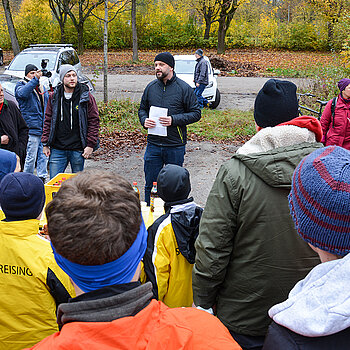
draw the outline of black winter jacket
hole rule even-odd
[[[342,331],[332,335],[316,337],[307,337],[296,333],[274,322],[270,326],[268,332],[263,348],[263,350],[348,350],[350,347],[350,327]]]
[[[1,109],[0,116],[0,135],[7,135],[9,138],[9,144],[0,144],[0,148],[6,149],[15,153],[19,156],[21,163],[21,167],[23,168],[26,156],[26,150],[28,138],[28,134],[29,130],[27,125],[25,121],[22,116],[20,111],[14,102],[10,101],[4,100],[3,108]]]
[[[206,61],[202,56],[201,58],[197,59],[197,63],[195,67],[194,78],[194,82],[197,83],[201,84],[208,85],[209,82],[208,77],[208,65]]]
[[[177,77],[174,72],[174,76],[164,84],[162,80],[156,79],[149,83],[145,89],[141,100],[140,107],[138,112],[140,123],[144,126],[145,119],[149,117],[149,111],[151,106],[166,108],[168,109],[168,116],[172,116],[172,125],[167,128],[167,137],[152,135],[148,135],[147,141],[158,146],[181,146],[186,144],[187,140],[187,130],[186,125],[199,121],[201,117],[201,112],[196,97],[192,88],[185,82]]]

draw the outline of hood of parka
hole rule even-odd
[[[318,148],[323,147],[323,144],[315,142],[304,142],[299,144],[276,148],[265,152],[246,154],[236,154],[232,157],[238,159],[244,163],[244,165],[271,187],[289,188],[291,187],[292,175],[301,158],[306,156]]]

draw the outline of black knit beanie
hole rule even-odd
[[[175,63],[174,58],[172,54],[168,52],[164,52],[157,54],[154,60],[154,62],[156,61],[160,61],[165,63],[169,65],[172,68],[174,68]]]
[[[28,73],[32,71],[37,71],[38,69],[35,65],[31,64],[27,64],[25,68],[25,75],[26,77]]]
[[[175,202],[181,200],[187,199],[189,194],[191,190],[190,177],[188,170],[180,166],[172,164],[168,164],[163,167],[159,173],[157,180],[157,192],[160,198],[165,202]]]
[[[257,95],[254,106],[254,118],[257,125],[263,128],[268,127],[273,127],[281,123],[286,122],[297,117],[298,117],[298,103],[296,93],[297,88],[295,84],[289,81],[285,81],[274,79],[269,79],[264,85]]]

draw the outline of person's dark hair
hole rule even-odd
[[[69,261],[83,265],[101,265],[116,260],[128,250],[138,235],[141,223],[141,212],[139,198],[129,182],[120,176],[106,171],[86,170],[63,182],[60,189],[46,208],[48,231],[51,241],[57,252]]]

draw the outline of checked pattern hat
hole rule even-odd
[[[322,250],[335,254],[343,256],[350,252],[350,152],[342,147],[334,146],[329,146],[315,151],[303,159],[294,171],[291,190],[288,198],[289,200],[290,211],[298,233],[305,241]]]

